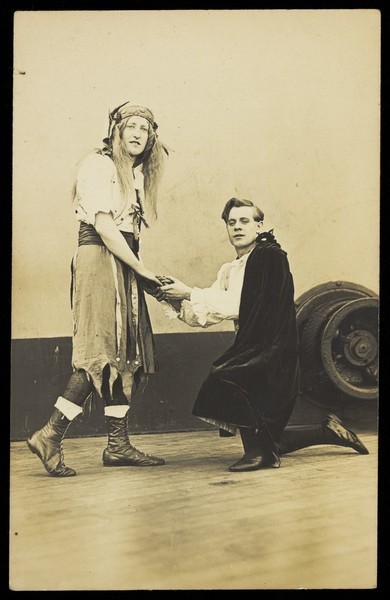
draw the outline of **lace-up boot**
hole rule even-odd
[[[111,417],[106,417],[108,424],[108,444],[103,453],[103,466],[157,466],[165,464],[164,459],[156,457],[143,453],[130,444],[128,430],[127,415],[121,418]]]
[[[71,422],[56,407],[53,413],[46,425],[35,433],[27,440],[27,444],[32,453],[36,454],[40,459],[49,475],[55,477],[70,477],[76,475],[76,471],[66,466],[64,462],[62,443],[67,430]]]

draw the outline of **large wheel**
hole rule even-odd
[[[314,310],[321,306],[329,304],[333,302],[344,300],[350,300],[367,297],[377,297],[377,294],[371,290],[355,283],[342,281],[329,282],[315,286],[307,291],[298,298],[295,302],[298,330],[301,335],[304,326],[312,314]]]
[[[370,289],[350,282],[336,281],[315,286],[300,296],[296,302],[296,309],[299,340],[299,352],[301,368],[301,390],[309,393],[311,399],[328,404],[336,398],[347,403],[347,398],[371,399],[377,396],[378,359],[374,357],[374,350],[370,350],[377,347],[378,324],[377,319],[378,295]],[[336,315],[346,315],[349,310],[354,314],[354,309],[343,309],[351,303],[360,301],[369,303],[363,305],[371,310],[376,306],[376,314],[367,320],[367,314],[361,328],[357,320],[353,327],[354,333],[347,331],[347,336],[352,333],[345,344],[340,348],[334,339],[338,337],[337,328],[333,329],[330,323],[335,323]],[[361,304],[353,305],[360,308],[354,317],[362,319]],[[368,358],[369,364],[362,364]],[[351,326],[349,319],[345,325]]]
[[[332,314],[323,330],[320,347],[323,366],[330,379],[342,392],[354,397],[364,399],[377,399],[378,389],[378,298],[361,298],[346,303]]]
[[[320,357],[320,343],[322,331],[329,317],[339,308],[345,304],[345,300],[339,300],[325,305],[321,305],[314,310],[303,326],[301,337],[300,353],[301,363],[303,366],[314,367],[319,365]]]

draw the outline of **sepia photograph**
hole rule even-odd
[[[9,528],[9,590],[16,591],[235,590],[372,590],[378,587],[378,480],[380,129],[381,17],[379,9],[16,10],[13,17],[12,284]]]

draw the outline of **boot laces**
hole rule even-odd
[[[60,463],[61,467],[65,467],[64,461],[63,444],[62,445],[63,439],[61,439],[60,442],[59,446],[60,452]]]
[[[60,463],[61,467],[65,468],[66,466],[64,462],[64,458],[63,443],[64,438],[68,428],[68,426],[63,433],[60,439],[59,445],[60,455]]]

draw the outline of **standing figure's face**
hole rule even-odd
[[[148,140],[149,124],[146,118],[135,116],[131,116],[128,120],[122,132],[122,139],[124,147],[126,148],[131,157],[138,157],[145,149]]]
[[[236,248],[238,254],[242,254],[251,249],[255,244],[257,237],[261,231],[262,223],[254,220],[254,209],[250,206],[244,206],[240,207],[233,207],[229,214],[226,226],[230,243]]]

